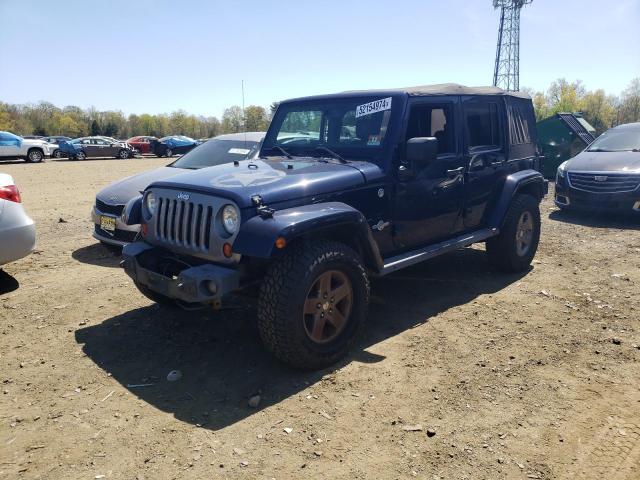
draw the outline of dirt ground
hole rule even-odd
[[[0,171],[13,175],[22,191],[25,206],[38,225],[38,247],[34,255],[9,265],[0,274],[0,379],[0,478],[89,479],[257,478],[496,479],[640,479],[640,220],[559,214],[548,197],[542,206],[543,236],[532,270],[521,276],[492,273],[481,248],[467,249],[373,282],[373,296],[367,332],[355,352],[333,369],[303,374],[279,364],[262,349],[252,322],[256,315],[251,306],[219,312],[187,312],[158,308],[140,294],[118,265],[119,255],[95,242],[89,215],[95,193],[113,180],[167,163],[166,158],[52,162],[34,165],[15,162],[0,164]],[[167,382],[167,373],[178,368],[184,376],[177,382]],[[258,408],[248,407],[248,398],[260,394]]]

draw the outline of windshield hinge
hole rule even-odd
[[[257,213],[261,218],[265,219],[272,218],[276,210],[263,204],[262,196],[258,195],[253,195],[251,198],[252,203],[256,206]]]

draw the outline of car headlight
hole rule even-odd
[[[155,212],[156,208],[156,200],[155,195],[151,192],[147,192],[146,196],[145,197],[145,206],[150,215],[153,216]]]
[[[557,170],[557,173],[559,177],[564,178],[566,171],[566,167],[568,163],[568,161],[566,161],[559,165],[559,166]]]
[[[239,213],[236,207],[232,205],[227,205],[223,208],[222,215],[222,223],[224,228],[227,233],[231,235],[235,234],[238,228],[239,222]]]

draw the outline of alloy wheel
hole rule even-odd
[[[528,211],[523,211],[519,218],[516,231],[516,252],[518,256],[523,257],[527,254],[532,245],[534,224],[532,214]]]
[[[347,275],[337,270],[329,270],[319,275],[310,288],[304,304],[303,323],[305,331],[309,339],[318,344],[322,344],[332,341],[343,331],[349,320],[353,304],[353,288]]]

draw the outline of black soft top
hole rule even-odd
[[[328,99],[342,97],[347,95],[352,96],[392,96],[396,95],[421,96],[436,96],[455,95],[478,96],[499,96],[508,97],[526,100],[531,100],[530,96],[523,92],[518,92],[506,91],[500,88],[491,86],[481,87],[468,87],[463,85],[451,83],[439,84],[390,89],[354,90],[331,94],[295,98],[284,101],[287,102],[294,102],[306,100]]]
[[[418,86],[387,90],[354,91],[342,92],[345,93],[382,93],[386,92],[393,93],[405,93],[410,96],[470,95],[497,96],[509,96],[526,99],[532,98],[528,94],[521,92],[506,91],[500,88],[491,86],[481,87],[468,87],[463,85],[452,83]]]

